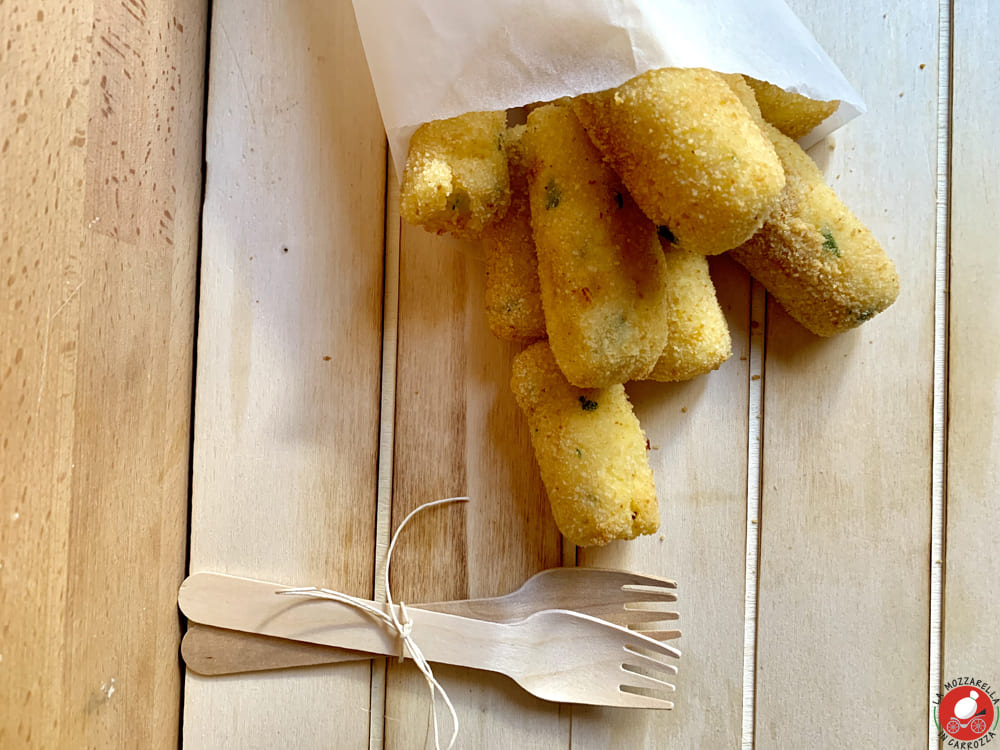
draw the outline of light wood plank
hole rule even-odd
[[[400,187],[391,167],[387,167],[384,257],[381,400],[377,504],[374,528],[376,551],[376,566],[373,599],[380,602],[386,602],[386,581],[382,564],[391,541],[395,415],[399,304],[400,226],[399,212],[400,198]],[[384,721],[386,702],[386,664],[384,659],[378,659],[373,663],[371,689],[371,708],[373,719],[370,725],[369,750],[380,750],[384,745]]]
[[[827,341],[810,336],[774,304],[769,306],[766,347],[756,702],[756,746],[760,748],[815,747],[917,747],[926,743],[928,652],[931,409],[933,357],[938,8],[932,2],[897,4],[889,9],[853,1],[835,5],[799,0],[790,3],[866,99],[870,112],[833,136],[833,150],[816,154],[831,184],[883,243],[900,271],[902,293],[895,306],[858,330]]]
[[[394,483],[392,518],[394,529],[410,510],[425,501],[467,493],[473,502],[431,510],[408,525],[395,554],[392,584],[395,598],[410,601],[495,595],[512,590],[537,570],[561,564],[560,544],[533,460],[527,431],[509,388],[510,362],[517,348],[494,339],[487,328],[483,302],[484,268],[479,245],[440,238],[404,225],[401,238]],[[556,706],[532,698],[506,678],[442,667],[434,670],[456,704],[461,722],[462,747],[566,747],[569,728]],[[429,700],[426,686],[411,664],[389,666],[386,700],[385,747],[421,747],[426,734]]]
[[[673,711],[643,712],[574,708],[572,715],[573,749],[623,747],[737,747],[741,736],[743,655],[748,406],[750,340],[750,280],[744,271],[727,258],[713,259],[712,272],[733,339],[733,356],[717,371],[682,384],[632,383],[627,388],[651,445],[650,458],[656,480],[661,512],[661,533],[629,542],[614,543],[605,549],[577,550],[582,565],[623,568],[677,579],[679,623],[683,636],[677,643],[682,652]]]
[[[928,695],[927,731],[929,748],[937,748],[939,731],[933,707],[941,690],[944,532],[946,504],[947,400],[948,395],[947,354],[948,237],[949,227],[950,169],[951,67],[951,31],[953,3],[938,0],[937,157],[935,260],[933,392],[932,408],[930,542],[929,588]]]
[[[994,341],[994,323],[1000,316],[1000,256],[997,252],[997,228],[1000,224],[1000,158],[986,124],[1000,117],[997,88],[1000,77],[1000,7],[985,0],[955,2],[953,22],[951,252],[949,336],[949,396],[946,551],[942,683],[964,676],[989,681],[995,693],[1000,693],[1000,652],[997,647],[996,624],[1000,619],[1000,558],[995,554],[1000,524],[1000,506],[997,501],[1000,473],[1000,351]]]
[[[763,402],[764,334],[766,330],[767,293],[762,284],[754,280],[751,287],[751,324],[750,365],[751,379],[749,391],[747,477],[747,509],[744,620],[744,646],[741,749],[748,750],[753,747],[755,727],[756,689],[755,675],[756,671],[760,511],[760,479],[763,424]]]
[[[196,0],[159,5],[114,2],[0,4],[0,65],[4,105],[0,113],[0,513],[0,747],[168,747],[178,742],[181,674],[176,656],[180,635],[175,601],[185,557],[196,262],[201,182],[202,109],[206,3]]]
[[[385,155],[384,137],[349,2],[252,3],[213,3],[210,86],[194,464],[191,570],[216,570],[293,583],[325,585],[366,597],[372,594],[379,410]],[[186,677],[184,737],[186,747],[364,747],[369,737],[370,662],[327,669],[221,679]]]

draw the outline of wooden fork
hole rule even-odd
[[[677,649],[637,632],[591,616],[565,610],[544,610],[512,623],[498,623],[409,608],[413,639],[429,661],[492,671],[509,676],[535,696],[551,701],[622,707],[673,708],[673,704],[662,695],[675,687],[664,678],[678,672],[671,660],[681,657]],[[186,617],[204,624],[387,655],[397,655],[400,647],[398,637],[357,608],[334,602],[276,595],[288,587],[278,584],[213,573],[195,573],[182,584],[177,600]]]
[[[679,630],[662,630],[662,622],[677,619],[677,613],[663,608],[665,604],[676,601],[676,582],[668,579],[617,570],[563,567],[544,570],[531,577],[516,591],[500,597],[416,604],[417,608],[498,622],[512,622],[544,609],[565,609],[582,613],[633,629],[659,641],[680,637]],[[194,672],[205,675],[219,675],[334,663],[372,658],[372,654],[242,632],[192,623],[184,635],[181,650],[186,666]]]

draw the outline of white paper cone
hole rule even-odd
[[[807,147],[865,110],[861,98],[783,0],[354,0],[354,8],[398,177],[402,174],[409,138],[420,124],[473,111],[498,110],[612,88],[647,70],[664,67],[703,67],[726,73],[742,73],[818,100],[842,100],[840,110],[800,142]]]

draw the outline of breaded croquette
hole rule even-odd
[[[899,293],[899,280],[894,266],[868,228],[864,226],[825,183],[819,169],[798,144],[769,125],[767,130],[785,167],[787,183],[778,207],[762,228],[749,242],[732,251],[732,256],[766,287],[794,319],[819,336],[830,336],[854,328],[890,306]]]
[[[604,387],[644,377],[652,369],[666,342],[666,265],[655,227],[641,212],[612,170],[604,163],[570,108],[552,104],[531,112],[523,139],[529,165],[529,193],[542,299],[550,345],[562,371],[573,385],[587,388]]]
[[[505,141],[510,179],[510,203],[504,216],[487,225],[482,234],[486,274],[485,298],[488,323],[493,334],[504,340],[534,340],[546,337],[545,323],[539,284],[537,259],[532,231],[525,161],[521,141],[526,126],[520,125],[508,130]]]
[[[718,254],[748,241],[773,209],[784,185],[784,174],[774,148],[722,77],[705,69],[659,69],[637,76],[616,89],[575,98],[574,110],[607,161],[620,175],[640,208],[682,247],[705,254]]]
[[[718,74],[724,80],[747,110],[758,127],[764,128],[764,120],[754,91],[747,82],[748,79],[739,74]]]
[[[731,337],[727,322],[718,301],[715,288],[710,276],[707,258],[699,253],[673,246],[665,242],[664,249],[667,264],[668,292],[668,336],[666,346],[657,363],[647,379],[667,382],[688,380],[716,369],[731,356]]]
[[[755,93],[763,118],[785,135],[793,139],[798,139],[806,135],[835,112],[840,104],[839,100],[823,101],[814,100],[797,93],[789,92],[773,84],[748,77],[744,78]]]
[[[645,436],[621,384],[602,389],[580,389],[573,386],[563,376],[547,343],[543,341],[530,346],[514,358],[511,385],[518,404],[527,416],[533,447],[557,526],[568,541],[580,546],[604,545],[616,539],[628,539],[655,532],[660,524],[653,474],[648,461]]]
[[[488,223],[505,212],[509,201],[509,182],[503,137],[506,126],[505,112],[472,112],[454,118],[427,123],[418,128],[411,139],[402,181],[400,213],[407,222],[437,233],[448,232],[460,238],[477,238]]]

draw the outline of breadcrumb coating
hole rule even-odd
[[[658,359],[666,341],[666,267],[655,226],[641,213],[615,173],[604,163],[569,106],[550,105],[531,111],[523,139],[529,163],[529,193],[542,299],[550,346],[568,381],[579,387],[603,387],[646,376]]]
[[[658,225],[664,226],[679,246],[705,254],[717,254],[742,244],[754,234],[774,207],[784,186],[784,174],[773,146],[721,76],[705,69],[669,69],[649,71],[615,89],[574,98],[574,109],[594,143],[623,180],[639,206]]]
[[[538,264],[531,224],[526,167],[521,139],[526,126],[521,125],[508,129],[505,140],[510,180],[510,203],[504,216],[492,222],[483,230],[482,239],[485,255],[486,284],[485,289],[486,312],[489,326],[494,335],[501,339],[531,341],[546,337],[545,323],[538,274]]]
[[[768,132],[785,167],[787,182],[780,204],[759,233],[741,247],[732,251],[732,256],[766,287],[794,319],[818,336],[831,336],[854,328],[890,306],[899,294],[899,279],[894,265],[872,234],[825,183],[821,171],[798,144],[771,126]]]
[[[532,443],[557,526],[569,541],[579,546],[600,546],[617,539],[630,539],[655,532],[659,526],[659,515],[653,475],[648,460],[645,436],[621,384],[602,389],[582,389],[572,386],[563,376],[547,343],[543,341],[530,346],[514,358],[511,385],[517,401],[528,420]]]
[[[753,89],[749,85],[745,77],[739,74],[719,74],[737,97],[751,116],[755,123],[763,130],[765,126],[765,121],[762,115],[759,104]]]
[[[822,101],[814,100],[797,93],[789,92],[773,84],[748,77],[744,78],[755,93],[763,118],[785,135],[795,140],[805,136],[835,112],[840,104],[840,100]]]
[[[503,137],[506,126],[505,112],[472,112],[453,118],[425,123],[415,132],[410,142],[401,188],[400,214],[409,223],[439,234],[447,232],[461,238],[476,239],[488,223],[505,212],[509,201],[509,182]]]
[[[665,382],[688,380],[716,369],[732,355],[730,331],[710,276],[707,258],[703,255],[664,243],[664,247],[668,276],[668,337],[665,349],[647,379]]]

